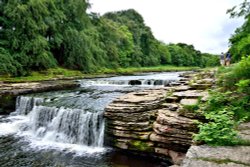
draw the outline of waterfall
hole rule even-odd
[[[18,96],[16,100],[16,114],[23,115],[27,115],[33,108],[33,107],[38,105],[44,102],[44,99],[42,98],[29,97],[23,96]]]
[[[75,109],[62,107],[48,106],[43,102],[46,101],[42,98],[38,98],[25,96],[18,96],[16,104],[16,114],[23,115],[27,116],[29,120],[22,126],[21,131],[29,132],[33,136],[41,140],[72,144],[77,144],[86,146],[97,147],[102,147],[104,138],[104,126],[103,111],[97,112],[93,111],[89,111],[85,109]]]

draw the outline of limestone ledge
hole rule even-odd
[[[110,137],[112,145],[118,148],[127,150],[147,152],[159,155],[164,156],[168,159],[170,159],[173,164],[181,164],[189,147],[192,145],[192,137],[194,133],[197,133],[198,129],[196,124],[197,120],[202,119],[202,116],[197,113],[195,113],[189,109],[196,105],[199,100],[205,101],[208,96],[207,88],[211,87],[215,81],[213,80],[214,73],[200,73],[190,73],[184,74],[182,79],[177,83],[170,84],[166,87],[159,87],[126,94],[116,99],[106,107],[104,115],[107,119],[106,124],[106,135]]]
[[[17,96],[26,94],[44,92],[48,91],[61,90],[71,89],[76,88],[80,86],[81,85],[74,80],[56,80],[54,81],[44,81],[38,82],[18,83],[0,83],[0,114],[7,114],[15,110],[15,104],[16,98]]]

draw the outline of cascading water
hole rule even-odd
[[[66,91],[60,91],[21,96],[17,97],[16,104],[16,111],[9,116],[0,117],[0,164],[4,164],[4,166],[30,166],[30,163],[39,162],[39,166],[84,166],[88,167],[93,166],[110,166],[108,160],[119,164],[119,161],[107,158],[104,145],[104,135],[105,121],[103,117],[104,107],[117,97],[125,93],[154,86],[163,86],[167,83],[178,80],[179,73],[163,73],[157,74],[138,76],[129,76],[83,80],[79,81],[82,86],[76,90]],[[145,166],[155,166],[148,162],[139,162]],[[80,156],[80,160],[72,156],[72,155]],[[132,162],[135,161],[134,158],[127,160]],[[19,158],[26,156],[30,157],[28,159],[24,158]],[[74,161],[68,159],[68,157],[75,159]],[[133,84],[138,82],[139,80],[141,84]],[[6,159],[7,154],[9,158]]]
[[[64,143],[75,144],[94,147],[103,147],[104,131],[104,127],[103,110],[97,111],[89,111],[84,108],[80,109],[74,108],[67,108],[63,106],[58,107],[56,106],[49,106],[51,102],[51,99],[45,99],[40,97],[18,96],[16,103],[16,111],[12,115],[21,115],[26,117],[27,122],[22,122],[20,126],[20,133],[24,132],[40,140],[45,141],[57,142]]]
[[[44,99],[42,98],[37,98],[22,96],[18,96],[16,100],[16,110],[15,114],[22,115],[26,115],[32,110],[34,106],[36,106],[44,102]]]

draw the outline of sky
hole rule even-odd
[[[107,12],[120,11],[118,10],[134,9],[142,15],[146,25],[150,27],[155,37],[159,40],[167,44],[170,43],[185,43],[194,45],[195,49],[208,53],[218,54],[227,51],[229,47],[229,43],[228,43],[230,36],[234,33],[235,29],[241,26],[245,20],[242,19],[230,18],[229,14],[225,14],[228,9],[243,2],[243,0],[89,0],[91,7],[90,11],[102,15]]]

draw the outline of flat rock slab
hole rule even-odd
[[[217,166],[224,167],[231,167],[229,166],[236,167],[241,167],[250,166],[250,146],[237,146],[231,147],[227,146],[219,147],[212,147],[204,145],[202,146],[191,146],[186,155],[186,159],[184,161],[182,166],[185,167],[196,167],[200,166],[219,167]]]
[[[173,97],[174,96],[182,98],[196,98],[206,96],[208,95],[208,92],[207,91],[193,90],[189,90],[185,91],[177,92],[173,93]]]
[[[76,88],[80,86],[80,84],[73,80],[66,80],[68,81],[62,80],[58,80],[54,81],[48,81],[38,82],[20,83],[14,83],[4,84],[0,85],[0,96],[3,95],[12,95],[16,96],[31,93],[35,93],[48,91],[57,90],[62,90],[67,89]]]
[[[178,86],[174,87],[174,91],[178,92],[179,91],[186,91],[190,89],[190,86],[184,85],[180,86]]]
[[[180,102],[180,104],[185,105],[196,105],[198,103],[198,99],[182,99]]]
[[[165,96],[166,92],[163,90],[146,90],[139,92],[135,92],[129,93],[125,95],[121,96],[117,99],[112,102],[115,103],[126,103],[141,104],[148,103],[159,102],[159,100],[163,100],[163,99]]]

